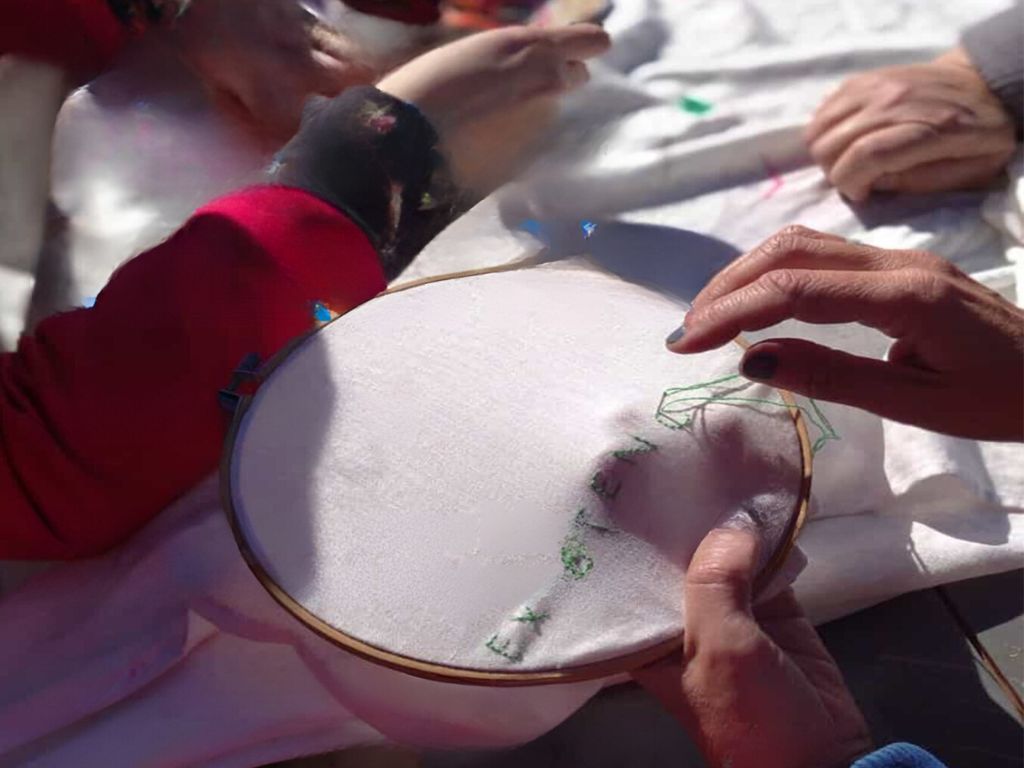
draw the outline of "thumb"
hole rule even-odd
[[[689,565],[686,576],[684,597],[685,613],[685,658],[692,658],[700,649],[721,644],[732,645],[733,638],[726,637],[730,630],[747,631],[747,622],[736,619],[749,618],[749,624],[754,624],[751,606],[752,587],[758,561],[759,539],[754,531],[740,528],[717,528],[708,533],[697,549]]]
[[[740,364],[740,372],[747,378],[801,394],[807,397],[859,407],[882,416],[902,421],[914,421],[917,414],[930,406],[923,396],[933,385],[931,374],[925,370],[876,359],[858,356],[799,339],[778,339],[755,344],[747,350]]]
[[[675,716],[693,732],[696,727],[695,715],[684,693],[681,680],[686,661],[691,659],[699,652],[717,646],[733,647],[736,643],[735,632],[744,633],[743,641],[758,630],[751,612],[751,593],[758,557],[758,538],[752,530],[733,528],[717,528],[708,533],[693,555],[687,571],[684,592],[685,615],[684,654],[675,654],[649,666],[633,671],[633,678],[658,699]]]

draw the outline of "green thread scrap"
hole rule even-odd
[[[523,656],[521,652],[511,652],[508,650],[511,643],[510,639],[499,643],[497,634],[494,634],[485,644],[486,648],[497,655],[513,663],[522,662]]]
[[[679,100],[678,104],[681,109],[691,114],[702,115],[711,111],[713,107],[711,103],[695,97],[685,96]]]
[[[529,624],[536,634],[541,635],[540,624],[549,618],[549,614],[547,612],[538,614],[531,607],[527,606],[521,615],[513,617],[512,621]]]
[[[560,553],[564,574],[570,578],[577,581],[584,579],[594,567],[594,561],[582,539],[574,533],[564,538]]]
[[[715,403],[730,405],[766,405],[799,410],[821,434],[812,445],[812,454],[816,454],[828,441],[841,439],[835,429],[817,404],[813,399],[809,399],[810,408],[806,408],[798,404],[793,406],[783,401],[760,398],[746,398],[729,396],[734,392],[744,389],[753,383],[745,380],[741,386],[730,388],[721,393],[714,393],[708,396],[679,396],[700,389],[707,389],[730,381],[743,379],[738,373],[711,381],[683,387],[671,388],[664,391],[655,416],[655,421],[671,429],[683,429],[692,424],[692,412],[702,407]],[[689,414],[683,423],[674,417],[684,413]],[[679,408],[671,409],[681,404],[687,404]]]

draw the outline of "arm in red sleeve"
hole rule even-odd
[[[290,340],[314,328],[314,301],[340,313],[374,296],[386,286],[374,249],[362,230],[327,204],[301,190],[265,186],[225,198],[199,211],[172,239],[121,267],[93,306],[43,320],[34,336],[23,338],[16,353],[0,357],[0,559],[76,557],[100,552],[123,539],[216,467],[228,421],[216,398],[240,360],[253,351],[265,360]]]
[[[427,189],[439,195],[450,187],[433,183],[444,167],[434,148],[437,136],[417,111],[371,88],[338,97],[313,125],[304,125],[286,153],[290,165],[308,157],[310,187],[262,187],[231,195],[201,209],[170,240],[124,264],[111,279],[92,307],[57,315],[41,322],[33,336],[23,337],[16,352],[0,356],[0,559],[67,558],[96,554],[122,541],[216,467],[229,420],[217,397],[242,359],[253,352],[264,360],[315,326],[316,303],[340,314],[371,298],[385,288],[385,274],[396,274],[424,241],[450,218],[451,204],[440,198],[424,204]]]
[[[115,15],[105,0],[5,0],[0,8],[0,54],[10,53],[53,63],[75,72],[94,73],[102,69],[123,45],[129,34],[128,29]]]

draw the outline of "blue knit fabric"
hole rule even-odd
[[[896,743],[887,746],[856,761],[850,768],[946,768],[946,766],[925,750],[908,743]]]

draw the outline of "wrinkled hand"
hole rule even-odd
[[[438,131],[460,187],[476,189],[489,188],[508,178],[535,139],[540,136],[554,115],[554,98],[587,82],[589,75],[585,61],[606,51],[611,44],[608,35],[597,25],[579,24],[561,28],[512,27],[477,34],[444,46],[423,55],[388,75],[377,86],[382,90],[419,108]]]
[[[312,94],[335,95],[348,86],[374,82],[377,74],[348,40],[328,26],[322,24],[295,0],[194,0],[171,34],[183,57],[220,101],[256,123],[261,129],[277,138],[288,137],[297,128],[305,99]]]
[[[831,184],[853,201],[864,201],[873,191],[928,192],[983,187],[1001,174],[1015,149],[1015,131],[1012,119],[975,69],[967,54],[959,47],[929,63],[882,69],[852,77],[820,106],[805,134],[812,156],[822,166]]]
[[[536,97],[559,94],[584,84],[589,76],[584,61],[606,51],[611,43],[608,35],[597,25],[581,24],[555,29],[544,29],[529,27],[511,27],[470,36],[428,52],[385,77],[377,86],[398,98],[416,105],[442,134],[454,126],[477,118],[481,115]]]
[[[711,766],[718,768],[826,768],[846,766],[871,749],[870,735],[862,716],[844,682],[841,673],[789,590],[754,608],[750,604],[758,544],[756,536],[746,530],[715,529],[704,539],[694,556],[687,572],[684,596],[686,615],[683,657],[634,672],[635,679],[658,698],[694,738]]]
[[[684,321],[684,335],[670,337],[669,346],[675,352],[694,353],[718,347],[743,332],[766,328],[788,319],[824,324],[858,322],[877,329],[895,340],[885,361],[855,356],[804,340],[780,339],[759,342],[748,349],[740,366],[743,375],[812,397],[856,406],[895,420],[954,435],[979,439],[1024,440],[1024,311],[962,273],[947,261],[928,252],[878,249],[800,227],[789,227],[726,267],[698,295]]]

